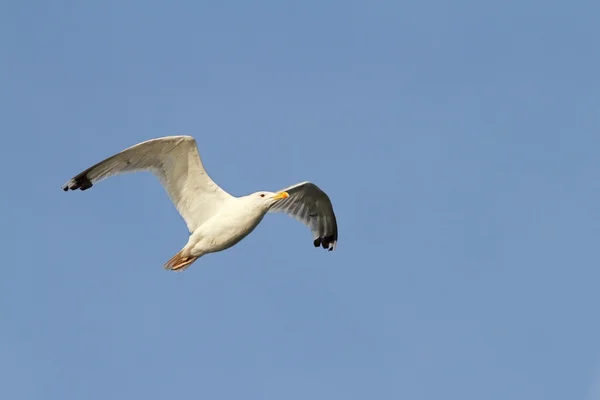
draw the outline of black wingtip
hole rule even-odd
[[[337,241],[333,234],[332,236],[323,237],[323,238],[319,237],[314,239],[313,243],[314,247],[318,248],[320,246],[324,249],[330,251],[334,250],[335,245]]]
[[[82,191],[92,188],[93,184],[86,175],[78,175],[62,186],[62,191],[76,190],[78,189]]]

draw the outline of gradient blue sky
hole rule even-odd
[[[2,277],[0,281],[0,399],[338,399],[600,400],[600,227],[600,76],[600,3],[592,1],[313,1],[52,1],[6,1],[0,5],[0,126],[2,134]],[[341,230],[338,251],[330,253],[313,249],[309,230],[285,215],[269,216],[252,235],[228,252],[204,257],[183,274],[166,273],[161,266],[187,242],[187,228],[152,175],[131,175],[107,180],[90,191],[64,194],[59,187],[72,175],[119,150],[146,139],[173,134],[195,135],[209,174],[228,191],[239,196],[259,189],[273,190],[308,179],[324,188],[333,200]]]

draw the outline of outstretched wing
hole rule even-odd
[[[194,231],[200,225],[217,212],[223,203],[233,197],[219,187],[209,176],[205,170],[199,155],[195,139],[189,136],[169,136],[146,141],[128,148],[100,162],[77,175],[63,185],[62,190],[85,190],[90,188],[95,184],[111,176],[142,171],[149,171],[158,178],[178,211],[185,221],[190,232]]]
[[[317,247],[321,246],[330,251],[335,249],[338,237],[338,232],[337,223],[332,204],[327,194],[314,184],[310,182],[303,182],[281,190],[289,194],[288,198],[278,201],[271,207],[270,212],[282,212],[287,214],[309,227],[313,234],[314,246]]]

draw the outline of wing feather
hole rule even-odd
[[[127,173],[146,171],[150,172],[157,177],[187,225],[188,229],[192,232],[214,214],[232,196],[221,188],[210,178],[205,169],[200,158],[195,139],[190,136],[170,136],[149,140],[132,146],[96,164],[75,176],[63,185],[62,190],[87,190],[97,183],[109,177]]]
[[[270,210],[272,212],[281,212],[289,215],[309,227],[313,234],[313,243],[316,248],[320,246],[330,251],[335,249],[338,238],[338,230],[336,218],[331,201],[327,194],[314,184],[310,182],[303,182],[281,190],[288,192],[289,197],[275,203]]]

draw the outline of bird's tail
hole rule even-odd
[[[183,250],[173,256],[165,265],[165,269],[175,271],[182,271],[189,267],[189,266],[199,258],[199,256],[185,256],[182,254]]]

